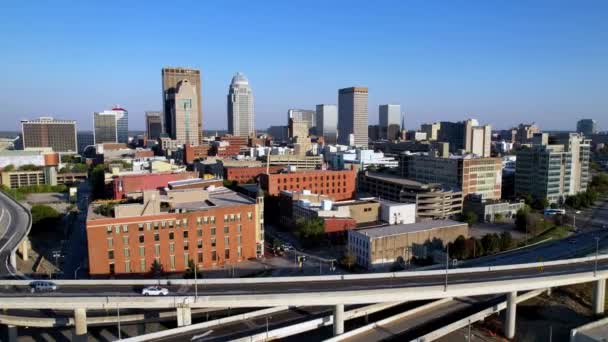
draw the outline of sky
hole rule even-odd
[[[313,109],[317,103],[337,103],[338,89],[351,86],[369,86],[369,123],[378,123],[378,104],[400,103],[408,129],[416,129],[422,122],[462,120],[471,117],[501,130],[524,122],[536,122],[544,129],[574,129],[579,118],[595,118],[602,129],[608,129],[608,0],[560,1],[523,0],[445,1],[384,0],[230,1],[57,1],[0,1],[0,130],[18,129],[20,119],[44,116],[78,120],[78,129],[91,129],[93,112],[111,108],[116,103],[129,110],[130,129],[144,129],[144,111],[162,109],[161,68],[165,66],[197,67],[202,73],[202,97],[205,129],[227,128],[226,96],[233,73],[243,72],[249,79],[254,94],[255,124],[257,128],[286,124],[286,113],[289,108]]]

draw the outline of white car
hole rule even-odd
[[[295,249],[292,244],[287,243],[282,245],[283,250],[288,251],[295,251]]]
[[[142,295],[147,296],[157,296],[161,295],[165,296],[168,295],[169,291],[168,289],[157,286],[149,286],[151,287],[147,287],[142,290]]]

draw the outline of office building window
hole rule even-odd
[[[202,237],[203,235],[203,230],[201,229],[197,229],[197,235],[198,237]]]
[[[203,263],[203,254],[204,253],[200,252],[198,254],[197,252],[197,257],[198,263]]]
[[[203,243],[202,239],[198,239],[200,240],[197,240],[197,248],[200,249],[203,247]]]
[[[230,249],[225,249],[225,258],[226,260],[230,259]]]
[[[175,270],[175,257],[174,255],[170,255],[170,270]]]
[[[155,252],[155,256],[159,256],[160,254],[160,244],[155,244],[154,246]]]
[[[174,232],[170,232],[169,235],[169,239],[172,240],[174,239]]]
[[[160,240],[159,236],[160,235],[156,233],[155,235],[154,233],[154,241],[159,241]]]
[[[186,239],[188,238],[188,231],[183,231],[183,238]]]
[[[124,248],[124,254],[125,258],[131,257],[130,256],[130,252],[129,248]]]
[[[184,253],[184,265],[189,268],[189,259],[190,261],[189,255],[188,253]]]
[[[224,228],[224,234],[229,234],[229,228],[230,227],[226,226]]]
[[[147,271],[146,266],[145,259],[140,259],[140,272],[145,272]]]
[[[212,251],[211,256],[212,261],[215,262],[217,261],[217,253],[216,251]]]
[[[211,235],[214,236],[216,235],[216,228],[214,227],[213,226],[210,230]]]
[[[145,256],[145,247],[143,246],[139,246],[139,254],[141,257]]]
[[[129,236],[123,236],[123,244],[128,245],[129,243]]]
[[[139,235],[139,243],[144,243],[144,235]]]
[[[107,240],[107,244],[109,249],[113,248],[113,238],[108,238]]]
[[[108,259],[114,259],[114,252],[115,251],[112,250],[108,251]]]
[[[241,233],[242,231],[242,226],[243,225],[239,224],[237,226],[237,233]]]
[[[174,243],[170,243],[169,246],[170,253],[174,253],[175,249],[174,248],[175,244]]]
[[[130,261],[126,261],[124,262],[125,266],[125,272],[129,273],[131,272],[131,268]]]
[[[186,251],[189,250],[189,245],[188,241],[184,241],[183,249]]]

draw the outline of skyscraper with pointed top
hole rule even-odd
[[[228,130],[231,135],[235,136],[248,137],[254,135],[254,117],[253,96],[251,88],[248,80],[244,74],[237,72],[232,79],[227,96],[227,110]]]

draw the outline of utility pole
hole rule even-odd
[[[596,244],[595,262],[594,271],[594,278],[597,274],[598,263],[599,247],[599,240],[600,240],[599,236],[595,236]]]

